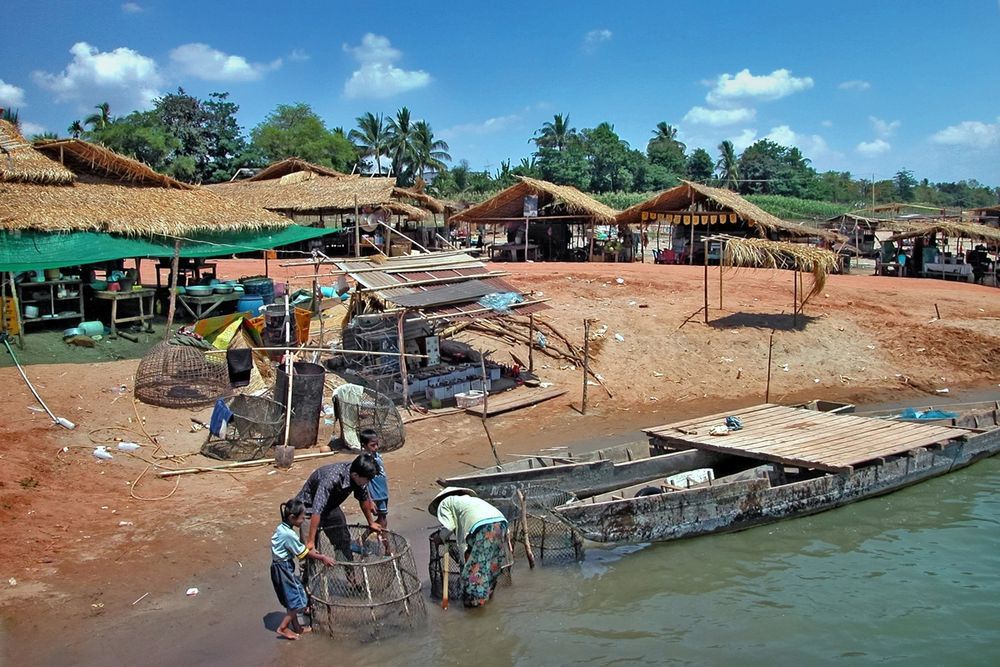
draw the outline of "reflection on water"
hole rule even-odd
[[[895,494],[810,517],[736,533],[664,544],[590,549],[584,563],[529,571],[523,562],[516,564],[513,587],[499,589],[493,604],[478,612],[432,608],[427,632],[358,649],[354,661],[360,665],[378,665],[388,661],[443,665],[477,663],[484,665],[595,664],[812,664],[847,660],[896,664],[912,662],[954,664],[957,656],[967,656],[972,664],[1000,663],[1000,529],[1000,499],[993,493],[1000,484],[1000,459],[993,458],[972,467]],[[296,660],[329,657],[329,641],[302,642],[295,650]]]

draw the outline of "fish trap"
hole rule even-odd
[[[337,562],[329,568],[314,560],[309,560],[304,583],[311,600],[313,627],[335,637],[351,637],[367,642],[419,628],[425,624],[427,613],[411,548],[403,537],[392,532],[371,533],[366,526],[354,525],[343,527],[350,535],[351,561],[331,545],[322,530],[318,536],[316,547],[320,552],[332,557]]]
[[[281,404],[265,397],[245,395],[239,395],[227,401],[227,405],[233,414],[226,430],[225,438],[219,439],[210,436],[200,450],[203,455],[215,459],[235,461],[247,461],[261,458],[272,447],[279,444],[283,435],[284,421],[284,411]]]
[[[508,519],[512,544],[526,555],[526,544],[530,544],[534,556],[540,563],[557,563],[583,560],[584,555],[583,536],[552,511],[552,508],[577,499],[573,493],[552,487],[524,485],[507,497],[491,499],[489,502],[501,510]],[[519,491],[524,495],[523,512]]]
[[[219,398],[231,394],[227,368],[224,358],[216,360],[205,354],[200,350],[186,345],[174,345],[164,341],[151,348],[140,362],[136,372],[134,393],[136,398],[147,404],[170,408],[188,408],[209,405]]]
[[[358,433],[365,429],[372,429],[379,435],[379,452],[384,453],[401,449],[405,442],[405,428],[400,413],[392,400],[385,395],[366,387],[360,392],[360,396],[338,394],[335,399],[335,409],[343,428],[352,428]]]
[[[429,541],[430,546],[429,551],[430,555],[429,566],[430,594],[433,599],[441,599],[443,588],[443,558],[446,548],[450,553],[448,590],[450,600],[462,601],[464,591],[464,583],[461,577],[461,572],[465,562],[464,554],[460,554],[458,545],[454,537],[441,544],[438,539],[440,528],[430,534]],[[503,550],[504,557],[497,583],[498,586],[512,586],[513,555],[507,543]]]

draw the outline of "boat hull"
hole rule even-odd
[[[756,479],[742,480],[656,495],[601,502],[574,502],[555,508],[555,512],[578,530],[588,539],[599,542],[643,542],[672,540],[720,532],[740,530],[785,519],[809,515],[868,498],[886,494],[930,478],[956,470],[1000,451],[1000,429],[995,429],[950,441],[941,447],[919,448],[848,473],[828,474],[783,484],[772,485],[772,475],[764,474]]]

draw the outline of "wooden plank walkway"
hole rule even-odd
[[[566,394],[568,389],[550,388],[549,389],[519,390],[512,391],[507,395],[490,396],[487,402],[488,413],[484,416],[489,416],[532,405]],[[483,416],[484,405],[479,405],[465,409],[468,413],[478,416]]]
[[[971,431],[952,427],[827,413],[771,404],[764,404],[646,429],[647,436],[666,440],[670,446],[690,447],[831,472],[849,472],[859,464],[967,435]],[[744,429],[723,435],[710,435],[711,428],[724,424],[726,416],[739,416]]]

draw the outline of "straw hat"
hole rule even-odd
[[[463,487],[446,487],[440,491],[430,503],[428,507],[429,513],[436,517],[439,504],[446,498],[455,495],[467,495],[477,497],[477,494],[471,489]]]

